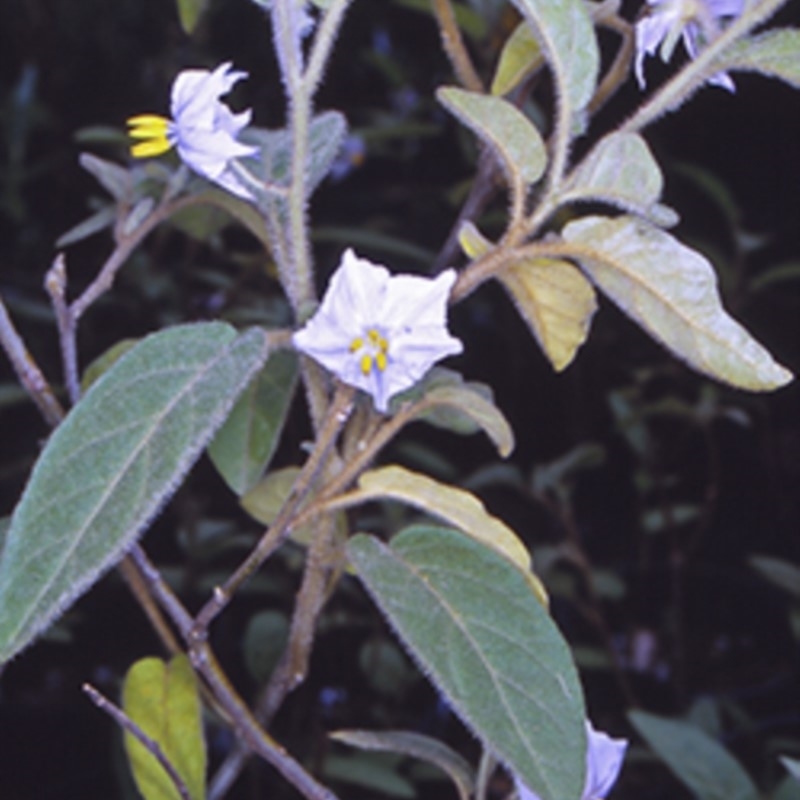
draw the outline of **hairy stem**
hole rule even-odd
[[[433,0],[433,9],[440,31],[443,49],[450,60],[455,73],[462,86],[470,91],[482,93],[484,89],[483,84],[473,65],[466,47],[457,22],[451,0]]]

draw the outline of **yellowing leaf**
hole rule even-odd
[[[539,66],[544,63],[543,55],[530,26],[527,22],[521,22],[508,39],[503,47],[491,88],[491,93],[497,96],[506,95]]]
[[[560,371],[568,366],[587,337],[591,319],[597,308],[596,296],[592,286],[576,267],[564,261],[548,259],[532,259],[514,264],[499,275],[499,279],[509,293],[519,312],[528,325],[555,370]]]
[[[123,685],[123,709],[148,737],[156,742],[165,757],[179,775],[189,792],[192,800],[203,800],[205,796],[206,753],[202,727],[201,708],[194,674],[187,656],[179,655],[167,664],[158,658],[146,658],[136,662],[128,671]],[[152,753],[131,734],[126,732],[124,738],[125,747],[137,787],[145,800],[180,800],[180,795],[173,781]]]
[[[466,221],[461,226],[458,236],[459,244],[463,252],[471,259],[476,259],[482,256],[491,249],[492,243],[484,237],[475,225],[471,221]]]
[[[469,492],[439,482],[431,478],[396,465],[391,465],[366,472],[361,477],[354,497],[360,502],[382,499],[392,499],[409,504],[455,526],[474,539],[483,543],[515,564],[525,576],[540,601],[547,606],[547,593],[539,580],[531,571],[531,555],[513,530],[488,512],[482,502]]]
[[[637,218],[624,216],[619,218],[585,217],[569,224],[562,230],[565,240],[581,245],[584,250],[576,257],[593,281],[625,312],[655,338],[695,369],[740,388],[757,391],[777,388],[792,380],[792,374],[773,359],[769,352],[725,312],[718,294],[716,276],[709,262],[699,253],[685,246],[665,232]]]

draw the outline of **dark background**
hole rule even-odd
[[[597,575],[611,576],[622,593],[601,594],[600,608],[628,690],[608,669],[583,669],[589,705],[598,727],[633,738],[624,713],[633,699],[646,709],[676,716],[709,701],[722,722],[725,742],[765,790],[780,776],[774,755],[799,749],[797,602],[760,576],[747,560],[758,553],[800,563],[800,419],[796,384],[770,395],[750,395],[714,384],[684,368],[604,301],[577,361],[563,375],[554,374],[502,291],[490,285],[453,311],[453,327],[467,347],[456,368],[494,388],[498,404],[513,423],[519,443],[510,463],[514,475],[526,482],[533,471],[588,443],[602,455],[602,464],[571,471],[546,498],[512,488],[513,481],[484,480],[480,493],[494,512],[511,522],[545,560],[573,525]],[[284,105],[264,14],[245,0],[217,0],[192,38],[183,33],[171,4],[162,0],[3,0],[0,10],[0,291],[34,356],[55,385],[60,379],[57,338],[42,284],[58,236],[85,217],[101,190],[76,160],[82,150],[125,162],[124,120],[137,112],[167,113],[170,83],[179,69],[231,60],[252,77],[236,91],[234,103],[253,107],[256,125],[282,126]],[[719,272],[726,307],[791,370],[800,370],[800,280],[767,281],[780,265],[800,263],[800,106],[794,90],[748,74],[736,77],[736,96],[710,87],[646,134],[666,173],[665,201],[682,214],[677,236],[708,253]],[[369,232],[413,244],[435,256],[458,212],[454,199],[472,174],[473,143],[434,102],[435,87],[453,81],[431,17],[390,2],[355,2],[332,62],[317,106],[342,110],[366,143],[366,159],[339,182],[325,181],[312,204],[315,252],[324,279],[345,242]],[[119,579],[112,573],[83,598],[51,635],[9,664],[0,683],[0,793],[4,800],[127,796],[126,775],[114,727],[78,690],[87,679],[115,699],[124,670],[137,658],[159,652],[157,642]],[[409,727],[444,738],[474,759],[477,747],[424,682],[414,679],[383,625],[354,584],[346,583],[327,614],[308,683],[292,699],[275,724],[282,741],[318,768],[330,750],[323,731],[337,727]],[[122,271],[114,291],[86,316],[80,338],[83,365],[123,337],[139,336],[164,325],[281,301],[254,242],[237,230],[202,243],[167,228],[156,233]],[[238,561],[225,551],[215,563],[185,544],[186,533],[211,520],[227,519],[245,538],[258,532],[204,460],[144,541],[159,562],[194,573],[185,590],[190,603],[202,601],[197,574]],[[47,430],[31,405],[14,393],[12,371],[0,358],[0,515],[10,514]],[[247,698],[257,686],[243,664],[241,638],[251,616],[266,608],[289,612],[299,559],[290,555],[267,568],[265,587],[244,597],[215,628],[215,648]],[[468,483],[497,460],[487,443],[418,428],[390,456],[457,482]],[[588,598],[584,575],[564,564],[543,571],[554,598],[554,615],[572,644],[598,648],[598,635],[581,612]],[[663,767],[636,749],[614,797],[673,798],[688,796]],[[103,233],[66,250],[73,294],[86,284],[110,249]],[[402,666],[385,688],[359,662],[368,645],[386,647]],[[502,14],[473,52],[486,77],[514,20]],[[234,796],[293,796],[269,770],[252,769]],[[624,119],[640,94],[631,84],[600,114],[593,135]],[[400,269],[425,270],[425,259],[355,241],[360,252]],[[298,408],[278,460],[294,464],[306,428]],[[211,725],[212,761],[229,746],[227,734]],[[86,128],[110,125],[120,136],[88,142]],[[443,784],[422,782],[422,796],[455,797]],[[664,511],[667,524],[648,532],[647,512]],[[699,509],[688,523],[669,517],[680,505]],[[381,793],[340,785],[342,797],[373,797]],[[636,662],[636,646],[653,642],[653,657]],[[670,71],[654,63],[647,70],[656,84]],[[619,416],[620,403],[629,403],[637,429]],[[781,14],[785,22],[797,17],[796,2]]]

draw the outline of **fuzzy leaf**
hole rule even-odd
[[[326,111],[314,117],[310,124],[306,187],[309,196],[328,173],[339,151],[347,133],[347,124],[343,115],[335,111]],[[256,161],[252,159],[247,161],[247,165],[255,177],[282,186],[288,186],[291,175],[292,144],[290,131],[284,129],[272,131],[250,127],[240,137],[242,142],[261,146],[261,157]]]
[[[527,184],[532,184],[539,180],[544,172],[547,161],[546,147],[539,133],[531,121],[514,106],[504,99],[451,87],[437,89],[437,98],[447,109],[486,143],[499,157],[509,181],[521,180]]]
[[[240,397],[222,428],[218,431],[208,448],[210,458],[232,491],[241,496],[256,484],[270,461],[277,445],[294,395],[297,375],[297,357],[293,351],[277,351],[271,355],[261,372]]]
[[[60,614],[130,547],[186,474],[268,354],[265,333],[257,328],[240,335],[227,323],[182,325],[146,337],[128,352],[95,383],[47,442],[14,514],[0,563],[0,663],[11,657]]]
[[[484,255],[491,250],[493,246],[491,242],[485,238],[476,226],[471,221],[465,221],[461,226],[458,233],[458,238],[459,244],[462,250],[470,259],[474,260]]]
[[[203,800],[205,796],[206,751],[203,733],[201,708],[194,674],[187,655],[178,655],[167,664],[158,658],[144,658],[133,664],[126,674],[123,689],[123,709],[145,734],[157,743],[162,753],[181,778],[193,800]],[[131,734],[126,732],[124,736],[125,748],[137,787],[145,800],[180,800],[180,795],[173,781],[155,757]]]
[[[576,267],[566,261],[547,259],[533,259],[513,264],[499,275],[499,279],[510,295],[520,314],[526,322],[555,370],[562,371],[572,362],[579,348],[587,338],[590,324],[597,307],[595,292],[591,284]]]
[[[102,208],[92,215],[68,230],[57,239],[55,247],[60,249],[83,240],[113,225],[116,220],[117,215],[117,211],[115,207],[109,205]]]
[[[560,203],[580,201],[596,201],[605,202],[625,210],[651,217],[656,224],[667,226],[677,222],[677,216],[667,208],[657,205],[663,189],[663,178],[659,167],[643,138],[635,134],[614,132],[603,138],[580,164],[559,198]]]
[[[796,88],[800,88],[800,29],[783,28],[768,31],[762,34],[739,40],[723,51],[720,59],[721,71],[733,70],[754,71],[766,76],[780,78]]]
[[[665,762],[680,781],[689,788],[698,800],[758,800],[759,794],[751,779],[738,762],[715,740],[696,726],[682,721],[663,718],[642,711],[631,711],[628,716],[631,722],[652,748]]]
[[[100,158],[88,153],[80,153],[79,162],[82,167],[93,175],[104,188],[117,200],[125,199],[129,195],[134,183],[131,173],[126,169],[117,164]]]
[[[579,681],[567,646],[550,617],[517,568],[490,547],[450,529],[414,525],[396,536],[389,547],[375,538],[361,534],[350,539],[346,550],[362,582],[418,663],[464,721],[494,754],[544,800],[579,800],[583,786],[585,763],[584,711]]]
[[[542,51],[528,22],[522,22],[516,28],[503,46],[491,88],[491,94],[498,96],[505,95],[515,88],[524,78],[535,70],[543,61]]]
[[[466,382],[459,373],[440,367],[434,367],[420,382],[406,392],[397,395],[392,401],[392,409],[398,408],[411,401],[414,405],[414,416],[432,425],[463,435],[471,435],[482,429],[496,446],[500,455],[505,458],[513,451],[515,441],[512,428],[495,403],[491,387],[477,382]]]
[[[359,502],[382,499],[390,499],[408,504],[457,527],[472,538],[491,548],[511,562],[522,574],[543,605],[547,606],[547,595],[540,581],[531,571],[531,555],[514,531],[497,518],[489,514],[481,501],[469,492],[437,481],[425,475],[411,471],[396,465],[389,465],[365,473],[360,477],[357,491],[353,494]]]
[[[557,92],[563,102],[567,103],[572,114],[576,114],[586,107],[594,92],[599,68],[599,52],[593,26],[585,3],[581,0],[511,0],[532,28],[534,35],[542,48],[555,77]]]
[[[791,373],[772,359],[768,351],[724,311],[718,294],[716,276],[709,262],[699,253],[685,246],[665,232],[636,218],[623,216],[619,218],[587,217],[568,224],[562,232],[566,240],[583,246],[578,259],[595,284],[646,331],[694,368],[712,377],[740,388],[757,391],[774,389],[792,380]]]
[[[330,733],[331,738],[349,745],[365,750],[385,751],[402,754],[410,757],[424,760],[437,766],[448,775],[457,788],[460,800],[469,800],[474,790],[474,771],[468,762],[456,752],[439,740],[410,731],[395,730],[385,731],[349,730],[341,730]]]

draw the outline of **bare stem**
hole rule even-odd
[[[29,352],[22,338],[16,329],[8,313],[5,304],[0,296],[0,344],[4,349],[21,384],[36,405],[45,420],[51,427],[55,427],[61,420],[65,413],[40,369]]]
[[[450,60],[455,73],[462,86],[471,91],[480,93],[484,91],[483,83],[478,75],[467,50],[450,0],[433,0],[433,10],[439,26],[443,49]]]
[[[182,800],[192,800],[189,790],[178,771],[164,753],[157,741],[148,736],[124,711],[115,705],[90,684],[85,683],[82,688],[96,706],[113,718],[121,727],[141,743],[156,759],[167,774]]]
[[[75,405],[79,401],[81,392],[77,360],[76,327],[77,320],[71,312],[66,301],[66,289],[67,283],[66,264],[63,254],[58,254],[47,274],[45,281],[45,287],[50,297],[55,314],[59,333],[59,341],[61,349],[65,383],[71,404]]]
[[[341,384],[337,390],[324,426],[319,434],[313,450],[298,476],[287,500],[277,517],[256,547],[221,587],[217,587],[211,597],[197,615],[192,627],[195,637],[204,637],[211,622],[228,604],[237,590],[285,540],[291,532],[297,511],[320,472],[351,410],[355,391],[352,387]]]

